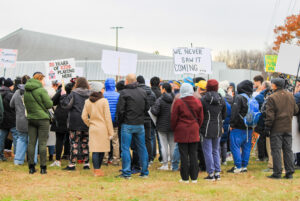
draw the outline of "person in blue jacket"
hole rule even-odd
[[[227,111],[226,117],[223,123],[223,129],[224,131],[220,141],[221,157],[222,166],[223,165],[227,165],[226,159],[227,157],[228,144],[228,140],[230,132],[230,126],[231,110],[231,106],[225,98],[225,100]]]
[[[118,127],[116,117],[117,106],[119,99],[120,94],[115,90],[116,88],[116,84],[114,79],[112,78],[108,78],[105,82],[105,88],[104,97],[108,100],[109,104],[112,121],[114,129],[114,135],[112,139],[113,155],[113,159],[112,164],[116,166],[120,165],[119,164],[120,158],[119,141],[118,132]],[[108,163],[109,154],[107,153],[105,153],[104,159],[103,163]]]

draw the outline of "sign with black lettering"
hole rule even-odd
[[[67,82],[69,82],[69,81],[71,78],[76,77],[75,66],[75,62],[74,58],[70,58],[72,59],[67,59],[50,61],[46,62],[47,75],[47,79],[50,81],[54,81],[57,80],[61,81],[63,80]]]
[[[175,74],[210,74],[212,73],[211,66],[211,56],[210,49],[204,48],[198,48],[194,47],[196,48],[177,48],[173,49],[174,65],[174,70]]]

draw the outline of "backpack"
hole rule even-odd
[[[248,107],[248,111],[244,118],[241,115],[241,117],[244,121],[246,127],[256,127],[257,124],[262,114],[259,109],[259,105],[257,101],[254,97],[249,98],[248,95],[243,93],[244,94],[240,94],[247,99],[248,103],[247,102]]]

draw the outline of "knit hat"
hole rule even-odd
[[[279,89],[283,89],[285,85],[285,80],[281,78],[275,78],[271,80],[271,83],[277,85],[275,86]]]
[[[225,97],[226,95],[225,91],[221,88],[220,89],[219,87],[218,92],[222,97]]]
[[[103,83],[99,82],[92,82],[90,83],[91,91],[96,92],[101,92],[101,91],[104,87]]]
[[[189,96],[193,96],[194,90],[193,91],[193,87],[192,85],[187,83],[183,83],[180,89],[180,98],[183,98]]]
[[[219,88],[224,89],[222,90],[227,91],[230,85],[230,83],[226,80],[219,83]]]
[[[216,91],[217,93],[219,86],[219,85],[218,81],[214,79],[211,79],[207,81],[207,87],[206,85],[207,91]]]
[[[13,81],[9,78],[7,78],[4,82],[4,86],[6,87],[10,87],[14,85]]]
[[[175,81],[177,80],[173,81],[174,82],[172,83],[180,88],[182,83],[179,81]]]
[[[185,79],[184,77],[184,81],[183,79],[184,83],[187,83],[193,86],[194,87],[193,79],[190,77],[186,77]]]
[[[203,90],[206,90],[207,82],[204,80],[202,80],[195,84],[196,86]]]

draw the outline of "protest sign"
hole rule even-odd
[[[299,65],[300,59],[300,46],[287,44],[281,44],[280,48],[276,65],[275,72],[278,72],[296,76]]]
[[[299,117],[293,117],[292,124],[292,147],[293,153],[300,153],[300,135],[298,127],[299,126],[298,123],[297,118]]]
[[[114,51],[107,50],[103,50],[102,55],[102,57],[101,66],[105,74],[121,76],[125,76],[131,73],[136,73],[137,59],[137,54],[129,53]]]
[[[252,133],[251,146],[251,153],[253,151],[256,146],[260,135],[256,132],[254,132]]]
[[[174,70],[175,74],[184,74],[188,73],[193,74],[210,74],[212,73],[211,66],[212,62],[211,61],[211,54],[210,49],[204,48],[175,48],[174,50],[173,48],[174,66]]]
[[[57,80],[60,81],[65,80],[63,81],[69,82],[70,79],[74,77],[76,77],[75,72],[75,62],[74,58],[69,58],[71,59],[67,59],[59,60],[49,61],[45,63],[47,72],[47,78],[49,81],[53,81]]]
[[[277,59],[278,56],[276,55],[265,55],[265,72],[275,72],[275,70]]]
[[[17,58],[18,50],[14,49],[0,49],[0,67],[9,68],[14,67],[16,66],[16,62]]]

